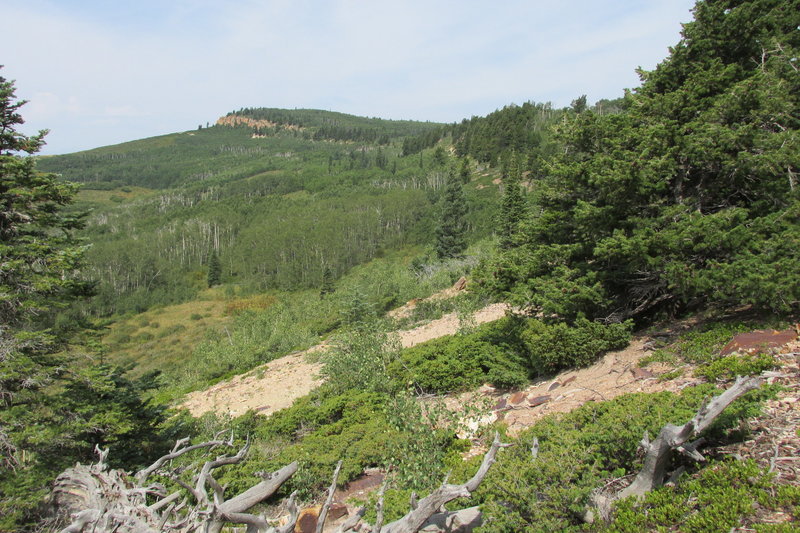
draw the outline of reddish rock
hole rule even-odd
[[[526,400],[526,396],[524,392],[519,392],[512,394],[510,398],[509,399],[509,403],[512,405],[518,405],[522,403],[522,402]]]
[[[646,369],[637,367],[630,368],[630,370],[635,380],[645,379],[654,377],[654,374],[650,371]]]
[[[337,489],[334,497],[336,501],[344,501],[351,496],[373,490],[378,488],[383,482],[385,474],[377,469],[368,469],[364,474],[346,484],[342,489]]]
[[[506,408],[507,406],[507,402],[505,398],[500,398],[493,408],[493,410],[502,410]]]
[[[561,386],[561,383],[557,381],[553,381],[548,387],[548,392],[551,391],[552,391]]]
[[[781,330],[759,330],[747,333],[742,333],[737,335],[726,345],[720,350],[720,355],[724,356],[736,352],[760,352],[768,349],[781,347],[797,338],[797,332],[793,329]]]
[[[347,515],[348,514],[348,510],[346,505],[341,503],[332,503],[329,508],[328,513],[328,520],[336,520]]]
[[[570,383],[576,380],[576,376],[572,375],[574,376],[572,376],[568,378],[563,381],[562,385],[565,386]]]
[[[457,291],[460,291],[466,288],[467,283],[467,279],[464,277],[462,277],[454,284],[453,289]]]
[[[528,400],[529,407],[535,407],[541,405],[550,401],[551,399],[550,395],[543,395],[541,396],[531,396]]]

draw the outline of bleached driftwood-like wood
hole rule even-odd
[[[170,453],[163,456],[156,460],[153,464],[146,468],[141,470],[135,474],[135,479],[138,484],[143,484],[149,475],[158,470],[166,463],[194,450],[205,448],[211,448],[219,446],[232,446],[233,434],[228,441],[216,440],[206,441],[195,445],[185,446],[189,441],[188,437],[178,440]]]
[[[604,519],[609,519],[612,504],[619,499],[631,496],[642,497],[648,492],[663,485],[667,475],[667,468],[673,451],[678,451],[698,461],[706,460],[697,450],[703,439],[686,444],[689,440],[708,428],[731,403],[746,393],[761,386],[761,377],[738,378],[730,388],[712,399],[698,410],[697,414],[688,422],[680,427],[670,424],[664,426],[655,440],[651,442],[646,433],[640,445],[645,451],[644,465],[632,483],[619,492],[609,495],[597,494],[592,498],[595,509],[587,512],[585,519],[590,522],[594,520],[595,511]]]
[[[501,443],[499,435],[495,434],[494,440],[475,475],[463,484],[458,485],[448,484],[446,480],[443,484],[426,497],[418,501],[412,498],[411,509],[406,515],[399,519],[386,525],[382,525],[382,495],[379,499],[379,509],[378,520],[374,528],[363,522],[350,524],[348,520],[348,529],[340,528],[342,532],[350,530],[363,530],[363,526],[374,532],[383,533],[415,533],[419,531],[431,532],[470,531],[481,524],[481,518],[479,510],[475,507],[451,512],[441,510],[445,504],[457,498],[468,497],[477,489],[496,460],[496,455],[499,449],[510,445]]]
[[[53,494],[53,505],[62,510],[72,511],[71,522],[61,533],[113,532],[117,533],[194,532],[219,533],[226,524],[244,524],[248,533],[292,533],[299,515],[295,492],[288,500],[286,506],[290,516],[283,526],[272,528],[264,517],[249,512],[252,507],[274,494],[297,470],[298,464],[294,462],[272,473],[260,475],[263,480],[237,496],[225,499],[225,488],[214,479],[214,470],[243,461],[250,447],[249,441],[233,455],[221,455],[212,460],[205,461],[191,483],[180,478],[190,467],[168,469],[169,462],[191,451],[221,447],[230,448],[233,444],[233,438],[225,441],[215,440],[188,446],[188,438],[178,441],[172,451],[134,475],[108,468],[106,462],[107,450],[98,450],[100,461],[93,465],[76,465],[59,476]],[[339,527],[341,532],[355,529],[391,533],[470,531],[482,523],[478,507],[449,512],[443,509],[444,504],[456,498],[469,496],[481,483],[493,463],[499,449],[505,446],[495,434],[495,439],[476,474],[463,485],[451,485],[445,480],[439,488],[422,500],[412,502],[410,513],[396,521],[384,526],[382,508],[374,528],[363,522],[363,508]],[[169,477],[186,490],[187,496],[181,491],[169,493],[160,483],[144,484],[153,474]],[[324,519],[330,506],[341,466],[341,461],[336,469],[320,518],[319,527],[324,526]],[[156,501],[147,506],[148,495]]]
[[[165,466],[172,460],[193,450],[232,446],[232,438],[227,441],[214,440],[190,446],[187,439],[180,440],[169,454],[164,455],[150,466],[131,476],[119,470],[109,470],[105,462],[107,451],[99,450],[100,460],[96,465],[77,465],[61,474],[57,480],[53,495],[53,503],[58,509],[72,511],[72,522],[61,533],[103,532],[132,533],[147,533],[164,531],[185,532],[202,530],[211,533],[218,533],[227,524],[245,524],[249,533],[291,533],[299,515],[294,493],[286,503],[290,514],[288,523],[279,528],[272,528],[265,518],[248,512],[252,507],[273,495],[297,470],[298,464],[294,462],[270,474],[264,475],[262,481],[235,497],[225,500],[224,489],[215,479],[213,473],[216,469],[241,462],[249,450],[249,441],[234,455],[222,455],[204,463],[192,485],[176,477],[183,469],[165,471]],[[185,497],[181,503],[181,491],[168,494],[161,484],[143,485],[146,480],[155,473],[172,478],[188,492],[194,502],[190,505]],[[147,505],[147,495],[155,496],[157,502]]]
[[[326,499],[319,513],[316,529],[316,533],[322,533],[325,521],[326,521],[329,508],[332,503],[340,470],[342,466],[343,461],[339,460],[335,469],[331,485],[329,487]]]

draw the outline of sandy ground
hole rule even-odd
[[[322,383],[319,374],[322,364],[309,361],[307,355],[327,349],[324,343],[300,352],[296,352],[270,362],[246,373],[217,384],[205,390],[193,392],[187,395],[180,407],[186,408],[196,417],[210,411],[235,417],[243,414],[251,409],[265,416],[290,406],[296,399],[305,395]],[[459,328],[460,322],[455,312],[413,329],[397,332],[403,347],[409,347],[439,337],[456,333]],[[504,316],[508,306],[504,304],[492,304],[474,313],[474,323],[479,324],[496,320]]]
[[[487,384],[475,391],[444,398],[445,404],[453,410],[459,410],[459,406],[488,404],[487,414],[471,422],[462,437],[471,437],[470,433],[480,427],[499,420],[506,423],[510,434],[517,434],[548,414],[568,412],[588,402],[608,400],[620,395],[633,392],[654,392],[666,390],[676,391],[699,381],[691,377],[692,369],[687,366],[681,376],[673,379],[662,381],[657,376],[669,369],[663,364],[651,364],[645,369],[638,367],[638,360],[650,353],[646,346],[648,338],[638,336],[625,349],[609,353],[590,367],[570,370],[535,382],[522,390],[510,392],[497,391]],[[481,449],[474,453],[482,453]]]

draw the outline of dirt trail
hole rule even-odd
[[[195,417],[211,411],[236,417],[252,409],[260,414],[267,415],[291,405],[296,399],[305,395],[322,383],[319,374],[322,364],[308,361],[307,355],[327,349],[327,345],[321,344],[304,351],[293,353],[260,366],[246,373],[217,384],[205,390],[193,392],[186,396],[181,406],[188,409]],[[413,329],[397,332],[403,347],[410,347],[428,340],[457,333],[460,322],[455,312]],[[505,304],[492,304],[474,313],[475,324],[481,324],[502,318],[509,307]]]

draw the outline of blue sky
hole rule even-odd
[[[652,69],[679,39],[680,23],[689,21],[694,0],[546,0],[445,1],[321,0],[0,0],[4,23],[0,76],[16,80],[17,96],[30,101],[22,110],[26,132],[50,129],[44,154],[64,153],[166,133],[189,130],[241,107],[319,108],[366,116],[451,122],[488,113],[507,104],[532,101],[564,106],[583,93],[590,101],[621,96],[623,89],[638,86],[637,67]]]

